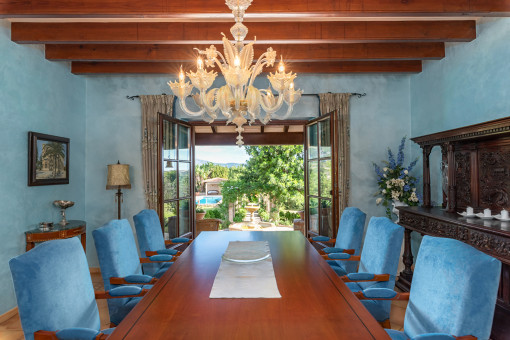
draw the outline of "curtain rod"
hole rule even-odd
[[[351,96],[356,96],[359,98],[363,97],[367,95],[366,93],[351,93]],[[136,95],[132,96],[126,96],[126,99],[133,100],[140,97],[140,95]],[[300,96],[314,96],[319,97],[319,94],[303,94]],[[166,93],[162,93],[162,95],[166,95]],[[327,92],[330,93],[332,92]]]

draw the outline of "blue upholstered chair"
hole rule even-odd
[[[166,249],[166,246],[187,243],[191,240],[187,238],[175,238],[171,240],[164,240],[163,234],[159,218],[155,210],[149,209],[144,209],[137,214],[133,218],[137,235],[140,251],[142,257],[152,256],[157,254],[178,255],[181,253],[174,249]],[[143,270],[145,274],[153,275],[161,269],[161,265],[154,263],[143,264]]]
[[[366,218],[366,214],[359,209],[354,207],[346,207],[342,213],[336,239],[331,239],[324,236],[319,236],[310,238],[310,242],[327,242],[334,243],[334,247],[326,247],[318,251],[322,254],[345,252],[355,255],[360,255],[364,229]],[[342,268],[347,273],[355,272],[357,268],[358,264],[356,261],[343,261],[327,260],[328,263],[333,266]]]
[[[111,298],[117,296],[134,295],[141,296],[147,292],[137,287],[120,287],[109,292],[94,293],[93,287],[85,254],[80,241],[76,238],[49,241],[39,245],[30,251],[10,260],[9,265],[11,270],[23,332],[26,339],[50,338],[55,335],[59,339],[96,339],[97,335],[106,337],[113,329],[105,330],[100,334],[100,321],[96,298]]]
[[[370,288],[383,288],[392,289],[394,288],[403,237],[404,229],[385,217],[372,217],[368,225],[362,252],[360,257],[342,253],[334,253],[323,256],[328,259],[335,258],[342,260],[354,259],[360,261],[357,273],[347,273],[342,267],[331,266],[342,278],[353,292],[357,292]],[[362,302],[371,313],[376,320],[384,324],[389,324],[391,301],[377,300],[363,300]]]
[[[156,255],[149,258],[139,258],[133,233],[130,225],[128,221],[124,219],[122,220],[113,220],[92,232],[97,253],[104,285],[107,290],[114,288],[121,284],[134,284],[145,289],[150,289],[150,285],[155,283],[158,278],[169,268],[175,258],[170,255]],[[139,302],[140,298],[126,298],[122,299],[108,300],[108,305],[111,324],[118,325],[134,306]],[[159,263],[164,263],[158,271],[152,276],[142,274],[141,265],[141,261],[150,262],[152,260]]]
[[[397,293],[393,291],[383,290],[370,291],[370,289],[357,293],[360,298],[373,297],[381,297],[395,300],[400,299],[409,299],[405,316],[403,332],[387,329],[387,333],[395,340],[409,339],[432,340],[441,340],[452,339],[456,337],[472,336],[485,340],[489,338],[493,319],[501,269],[501,262],[494,258],[481,252],[462,242],[451,239],[425,236],[422,241],[416,261],[414,275],[410,293]]]

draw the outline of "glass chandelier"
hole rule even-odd
[[[222,32],[223,38],[224,56],[212,45],[204,50],[195,49],[199,52],[196,72],[185,72],[191,81],[186,83],[184,73],[181,66],[178,81],[168,83],[174,95],[178,97],[180,106],[185,113],[191,116],[202,116],[204,121],[211,123],[216,119],[219,111],[227,118],[226,124],[234,123],[238,134],[236,144],[241,147],[244,143],[241,134],[244,130],[243,125],[249,121],[250,125],[258,119],[265,126],[272,118],[281,119],[286,119],[292,112],[294,104],[300,99],[303,90],[295,90],[293,82],[297,75],[290,72],[286,73],[283,60],[280,61],[277,71],[267,76],[271,86],[277,93],[275,97],[271,88],[259,90],[253,86],[254,79],[262,72],[263,67],[273,67],[276,57],[276,52],[270,47],[253,63],[254,57],[253,42],[245,44],[244,39],[248,32],[247,27],[242,23],[245,11],[251,4],[252,0],[226,0],[226,4],[232,11],[236,23],[231,27],[230,31],[236,42],[229,41]],[[217,75],[215,71],[207,71],[205,67],[219,67],[227,85],[207,91],[212,85]],[[191,95],[200,109],[195,112],[188,109],[185,99],[190,95],[194,87],[200,92]],[[273,115],[282,107],[284,101],[288,106],[286,113],[282,116]],[[200,56],[205,56],[205,66],[203,60]],[[266,114],[262,115],[261,108]]]

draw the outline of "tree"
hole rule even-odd
[[[237,178],[230,178],[223,184],[222,193],[224,202],[235,202],[247,196],[250,201],[253,201],[255,197],[268,196],[275,207],[275,214],[273,214],[275,220],[279,219],[279,212],[282,207],[299,210],[303,209],[304,195],[304,178],[303,155],[303,146],[247,146],[246,151],[251,157],[248,161],[246,166],[240,169],[232,170],[232,172],[237,171]]]
[[[42,157],[51,159],[52,161],[50,168],[53,170],[53,178],[56,178],[61,172],[61,167],[64,168],[63,160],[65,159],[64,146],[62,143],[54,142],[49,142],[44,146]]]

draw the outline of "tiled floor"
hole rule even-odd
[[[22,340],[24,339],[22,330],[18,315],[16,314],[8,320],[0,324],[0,340]],[[407,305],[407,301],[393,301],[392,306],[390,320],[393,329],[400,330],[403,328],[403,324],[405,309]],[[109,328],[109,318],[106,300],[97,300],[101,323],[101,329]],[[91,275],[95,291],[100,291],[104,290],[101,275],[95,273]]]

